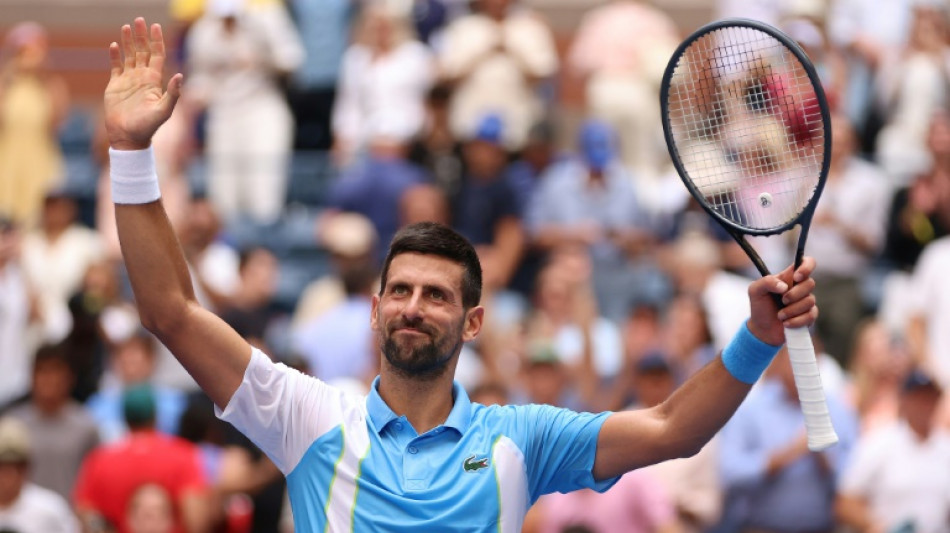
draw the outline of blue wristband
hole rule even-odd
[[[745,321],[742,326],[722,352],[721,358],[726,369],[737,379],[747,384],[754,384],[761,376],[781,347],[768,344],[755,337],[749,330]]]

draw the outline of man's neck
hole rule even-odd
[[[444,423],[452,409],[454,403],[452,377],[455,373],[449,368],[445,375],[430,381],[425,381],[403,378],[390,373],[384,373],[380,378],[378,389],[381,398],[397,416],[405,416],[418,434],[422,434]]]

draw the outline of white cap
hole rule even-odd
[[[4,463],[17,462],[24,462],[29,461],[31,450],[29,431],[25,424],[19,420],[9,416],[0,419],[0,462]]]

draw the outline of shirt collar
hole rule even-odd
[[[446,420],[442,425],[456,429],[459,433],[464,435],[470,425],[471,419],[471,402],[465,390],[458,382],[453,381],[453,390],[454,404]],[[376,376],[370,388],[370,392],[367,398],[367,410],[374,427],[378,433],[382,433],[386,426],[395,419],[399,418],[379,395],[378,388],[380,377]]]

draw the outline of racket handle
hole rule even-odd
[[[785,328],[786,342],[806,427],[808,448],[812,451],[821,451],[838,442],[838,438],[832,424],[819,371],[815,352],[811,337],[807,328]]]

